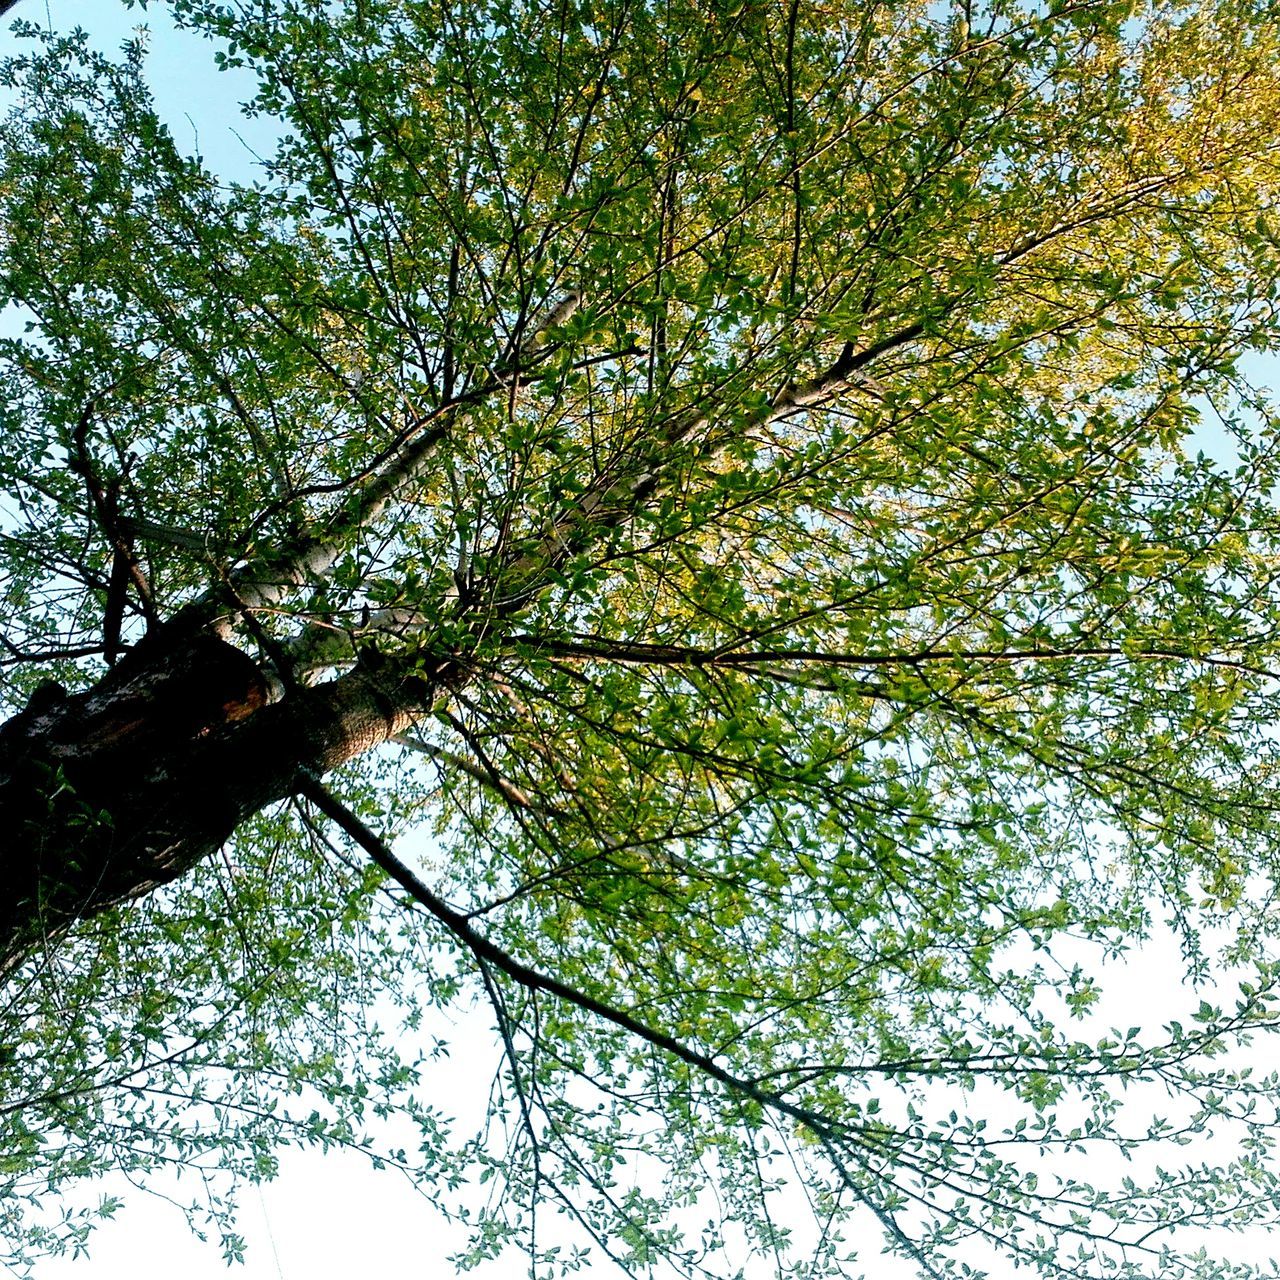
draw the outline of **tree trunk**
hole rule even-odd
[[[170,626],[155,629],[92,689],[72,696],[53,683],[39,687],[24,710],[0,728],[0,978],[45,940],[58,937],[70,923],[145,894],[179,876],[219,848],[242,821],[264,806],[293,794],[303,773],[320,773],[405,729],[412,721],[405,687],[362,667],[326,685],[292,691],[281,701],[268,705],[268,683],[249,656],[212,635]]]

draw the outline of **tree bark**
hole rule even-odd
[[[60,936],[70,924],[171,882],[218,849],[241,822],[265,806],[296,793],[301,777],[326,771],[411,726],[424,683],[406,684],[363,666],[327,684],[292,690],[280,702],[268,703],[268,683],[252,658],[217,637],[172,625],[156,628],[93,688],[73,695],[52,684],[40,686],[24,710],[0,729],[0,978],[39,946]]]

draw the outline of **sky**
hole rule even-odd
[[[446,1277],[456,1274],[446,1255],[463,1245],[463,1236],[437,1216],[398,1174],[374,1171],[362,1158],[333,1152],[285,1151],[276,1181],[244,1192],[241,1230],[248,1243],[246,1264],[229,1273],[247,1280],[324,1280],[330,1276]],[[244,177],[272,144],[270,122],[243,120],[232,108],[249,82],[214,69],[206,48],[170,28],[162,7],[128,11],[116,0],[23,0],[10,16],[65,28],[80,22],[100,47],[111,50],[141,22],[151,28],[149,76],[161,110],[181,148],[199,152],[212,171]],[[188,1280],[211,1280],[229,1275],[215,1244],[196,1241],[180,1213],[162,1200],[120,1183],[103,1184],[103,1194],[124,1194],[127,1204],[116,1220],[94,1232],[88,1258],[51,1260],[37,1265],[37,1280],[164,1280],[176,1273]],[[493,1034],[481,1009],[451,1027],[452,1056],[434,1069],[429,1083],[435,1099],[461,1119],[480,1119],[498,1056]],[[1170,960],[1155,948],[1132,960],[1127,977],[1113,987],[1104,1015],[1111,1024],[1130,1025],[1159,1016],[1165,1003],[1175,1016],[1182,1000],[1164,983]],[[471,1273],[482,1280],[521,1275],[524,1266],[518,1255],[508,1255],[499,1262]],[[878,1280],[901,1280],[913,1273],[904,1265],[876,1259],[874,1247],[866,1263]],[[1261,1258],[1280,1248],[1262,1239],[1249,1243],[1240,1255]],[[0,57],[17,46],[5,20],[0,26]],[[1013,1280],[1011,1272],[991,1280]]]

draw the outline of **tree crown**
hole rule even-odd
[[[48,676],[90,692],[167,626],[221,637],[254,656],[276,706],[328,707],[358,688],[374,711],[299,753],[289,790],[163,891],[94,913],[11,975],[4,1063],[8,1199],[32,1204],[13,1254],[78,1240],[83,1222],[40,1217],[38,1192],[107,1167],[223,1169],[202,1211],[224,1224],[234,1175],[269,1177],[282,1138],[352,1144],[404,1165],[441,1201],[476,1166],[506,1191],[477,1220],[474,1260],[516,1240],[546,1269],[567,1258],[535,1233],[535,1203],[555,1203],[623,1266],[718,1274],[721,1243],[795,1274],[849,1273],[848,1223],[877,1223],[890,1247],[936,1278],[1007,1258],[1048,1275],[1213,1275],[1218,1264],[1169,1251],[1175,1225],[1275,1220],[1269,1091],[1240,1050],[1273,1022],[1277,627],[1274,417],[1247,373],[1274,341],[1280,26],[1261,3],[975,4],[537,2],[172,0],[173,18],[258,79],[248,110],[279,120],[280,145],[249,181],[215,176],[179,148],[148,100],[140,44],[113,61],[31,26],[4,79],[20,98],[0,141],[1,279],[26,332],[1,338],[5,685],[15,712]],[[377,1027],[481,992],[504,1051],[501,1137],[452,1142],[412,1039]],[[1110,959],[1162,931],[1177,939],[1192,979],[1245,974],[1238,1001],[1201,1002],[1190,1024],[1112,1032],[1091,1018]],[[770,1206],[784,1160],[810,1191],[820,1228],[794,1255]],[[1096,1186],[1078,1158],[1106,1143],[1135,1158],[1135,1176]],[[1243,1138],[1239,1155],[1213,1169],[1176,1153],[1209,1130]],[[372,830],[423,834],[423,867],[402,863]],[[698,1240],[709,1172],[726,1208]],[[387,1144],[387,1119],[419,1130],[415,1155]],[[254,704],[217,738],[275,714]],[[627,1188],[657,1158],[663,1179]]]

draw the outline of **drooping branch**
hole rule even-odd
[[[491,972],[500,973],[532,995],[545,993],[621,1030],[723,1087],[730,1097],[797,1126],[809,1134],[828,1159],[842,1187],[879,1221],[891,1240],[929,1276],[942,1277],[899,1218],[893,1202],[905,1199],[930,1212],[948,1211],[924,1191],[887,1176],[894,1165],[917,1168],[924,1182],[931,1180],[926,1162],[912,1162],[881,1123],[865,1127],[817,1111],[762,1085],[765,1075],[747,1079],[727,1069],[716,1057],[575,986],[518,959],[475,927],[472,919],[440,897],[313,774],[303,774],[297,790],[342,831],[418,905],[448,930],[473,955],[488,986]],[[1151,1240],[1159,1229],[1138,1218],[1128,1239],[1117,1236],[1115,1227],[1099,1232],[1073,1211],[1082,1203],[1068,1200],[1064,1209],[1062,1193],[1027,1190],[1024,1203],[1010,1205],[1008,1210],[1036,1225],[1091,1241],[1122,1242],[1124,1248],[1138,1254],[1156,1256],[1161,1251]],[[1108,1070],[1128,1071],[1127,1061],[1107,1059]],[[1044,1216],[1053,1207],[1062,1211],[1056,1222]],[[881,1196],[868,1191],[868,1184],[883,1188]],[[796,1072],[792,1082],[803,1083],[803,1073]],[[1212,1038],[1215,1042],[1222,1029],[1215,1026]],[[892,1075],[895,1066],[887,1064],[884,1071]],[[1249,1021],[1241,1014],[1241,1029]]]
[[[433,892],[363,821],[332,794],[314,774],[302,774],[297,792],[311,802],[351,839],[419,905],[448,929],[476,957],[529,991],[549,994],[612,1024],[700,1072],[733,1092],[810,1129],[818,1136],[846,1137],[845,1127],[727,1070],[715,1058],[570,984],[519,961],[474,927],[469,918]]]

